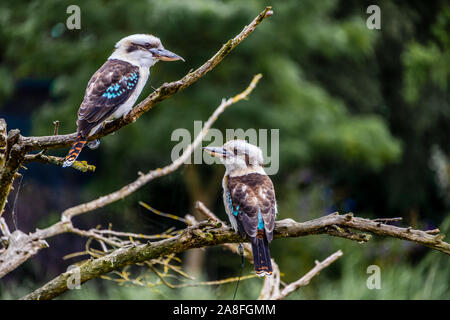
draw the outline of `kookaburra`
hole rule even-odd
[[[230,140],[221,147],[209,147],[203,148],[212,155],[219,158],[225,166],[226,170],[222,183],[223,189],[223,199],[225,208],[232,226],[243,238],[250,237],[252,247],[255,271],[258,276],[272,275],[271,259],[268,244],[273,240],[273,233],[277,211],[277,207],[274,188],[271,180],[264,171],[263,164],[263,157],[261,149],[243,140]]]
[[[102,126],[104,122],[119,118],[130,112],[148,79],[151,67],[160,60],[167,61],[184,60],[183,58],[165,49],[159,38],[149,34],[135,34],[126,37],[117,42],[114,51],[101,68],[97,70],[88,83],[83,101],[78,111],[77,130],[77,138],[65,159],[63,167],[71,166],[77,158],[87,141],[88,137],[96,133]],[[99,142],[94,140],[89,146],[95,148]]]

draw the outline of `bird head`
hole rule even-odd
[[[239,171],[243,174],[254,172],[260,172],[262,169],[264,161],[262,152],[260,148],[247,142],[244,140],[230,140],[221,147],[208,147],[202,148],[207,152],[213,156],[219,158],[226,168],[227,172],[231,174],[236,171]]]
[[[184,59],[176,54],[164,48],[159,38],[149,34],[135,34],[126,37],[117,42],[115,46],[115,50],[109,59],[115,59],[113,58],[124,60],[143,67],[150,67],[160,60],[167,61],[173,61],[180,60],[184,61]]]

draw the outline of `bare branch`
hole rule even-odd
[[[374,222],[381,222],[385,223],[390,222],[398,222],[403,220],[404,219],[400,217],[396,217],[394,218],[381,218],[373,219]]]
[[[40,249],[49,247],[46,241],[41,239],[32,237],[24,233],[19,230],[15,230],[8,238],[8,246],[6,250],[0,255],[0,278],[13,270],[18,266],[36,254]]]
[[[116,247],[121,247],[122,245],[121,243],[110,239],[101,235],[97,233],[93,230],[81,230],[77,228],[72,227],[69,231],[72,233],[85,237],[90,237],[102,242],[106,243],[111,246]]]
[[[257,298],[260,300],[280,300],[285,298],[293,292],[297,290],[301,287],[307,286],[313,277],[317,276],[322,270],[330,265],[343,255],[342,251],[338,249],[338,251],[328,257],[328,258],[321,262],[315,261],[315,267],[311,269],[308,273],[298,280],[289,284],[282,289],[280,287],[281,280],[280,279],[280,271],[278,266],[272,258],[273,273],[271,277],[266,277],[259,297]]]
[[[341,237],[341,232],[330,233],[329,228],[334,225],[341,227],[349,228],[360,231],[367,232],[380,236],[386,236],[415,242],[450,255],[450,244],[443,241],[444,235],[440,234],[436,235],[429,235],[426,231],[416,230],[409,227],[403,228],[372,221],[373,220],[356,217],[351,213],[343,215],[338,215],[334,214],[322,217],[318,219],[311,220],[304,223],[298,223],[289,218],[278,222],[278,228],[277,229],[281,236],[286,237],[299,236],[316,233],[318,234],[327,233],[331,235]],[[342,232],[342,237],[347,238],[346,232]]]
[[[308,285],[312,278],[316,276],[324,269],[330,265],[338,259],[343,256],[343,251],[339,250],[321,262],[316,261],[316,265],[306,274],[298,280],[288,285],[280,291],[280,295],[273,298],[278,300],[283,299],[296,290],[301,287]]]
[[[6,238],[10,237],[11,234],[9,229],[4,218],[0,217],[0,230],[2,233]]]
[[[237,243],[245,241],[230,228],[222,225],[221,223],[202,222],[185,229],[178,235],[171,238],[145,244],[135,244],[125,248],[120,248],[105,256],[86,262],[80,266],[81,283],[91,280],[107,273],[124,267],[128,265],[139,263],[170,254],[183,252],[189,249],[204,247],[228,243]],[[334,214],[301,223],[288,219],[277,221],[275,225],[274,234],[275,238],[295,237],[318,234],[327,234],[327,227],[334,225],[351,228],[356,230],[367,231],[380,236],[387,236],[416,242],[445,253],[450,254],[450,244],[444,242],[436,236],[430,235],[423,231],[397,227],[383,224],[367,219],[355,217],[351,214],[341,215]],[[51,299],[67,291],[67,280],[71,275],[73,270],[62,274],[24,298],[29,299]]]
[[[53,135],[56,136],[58,135],[59,127],[59,120],[55,120],[54,122],[53,120],[54,127],[54,131]]]
[[[184,219],[176,215],[168,213],[165,213],[153,208],[147,204],[142,201],[139,201],[138,203],[145,208],[150,211],[156,214],[157,215],[161,216],[178,221],[188,224],[188,222]]]
[[[180,80],[164,84],[156,90],[140,103],[125,117],[112,122],[108,124],[97,134],[89,138],[89,140],[97,139],[116,131],[125,126],[136,121],[140,116],[154,107],[158,103],[166,99],[181,90],[189,86],[198,80],[211,70],[228,55],[228,53],[232,50],[250,35],[261,22],[266,18],[272,15],[271,7],[266,7],[257,17],[236,36],[225,43],[216,54],[196,70],[187,74]],[[76,133],[53,136],[31,137],[20,137],[21,144],[26,147],[28,151],[45,148],[49,149],[66,147],[72,144],[76,138]]]

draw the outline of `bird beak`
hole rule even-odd
[[[232,156],[232,154],[225,149],[221,147],[204,147],[203,149],[210,154],[215,157],[222,158],[226,158]]]
[[[149,49],[149,51],[156,57],[160,60],[167,61],[172,61],[181,60],[184,62],[185,60],[180,56],[170,51],[163,48],[164,49],[155,48]]]

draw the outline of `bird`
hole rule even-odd
[[[239,233],[244,240],[248,235],[251,242],[255,273],[261,277],[272,275],[273,270],[269,248],[269,244],[272,240],[277,211],[277,205],[273,183],[264,170],[262,149],[243,140],[230,140],[221,147],[205,147],[204,150],[213,156],[219,158],[224,165],[226,170],[222,182],[224,207],[234,231]]]
[[[159,38],[150,34],[134,34],[123,38],[115,44],[115,49],[104,64],[95,72],[88,83],[83,100],[78,110],[77,127],[77,135],[76,139],[64,160],[63,167],[70,167],[76,160],[89,137],[98,132],[106,122],[120,118],[130,112],[146,83],[150,73],[150,68],[159,61],[169,61],[184,60],[182,57],[164,48]],[[92,150],[99,146],[99,140],[94,140],[87,144]]]

